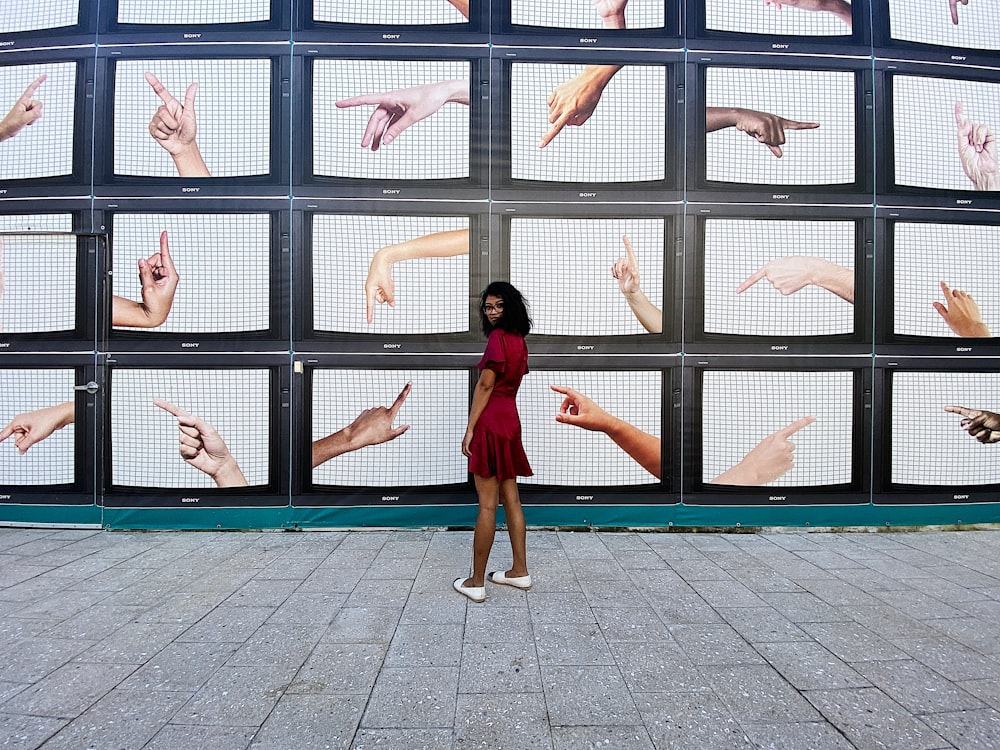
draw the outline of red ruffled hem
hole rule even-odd
[[[490,432],[475,431],[470,448],[472,454],[469,460],[469,470],[472,474],[483,477],[496,477],[501,481],[522,476],[532,476],[533,472],[529,464],[520,439],[507,439]]]

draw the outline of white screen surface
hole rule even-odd
[[[15,135],[0,142],[0,180],[23,179],[64,176],[73,173],[73,139],[75,123],[77,65],[74,61],[25,65],[0,65],[0,107],[5,115],[18,101],[31,83],[44,74],[46,78],[36,91],[33,98],[42,103],[42,116],[33,123],[24,127]]]
[[[950,3],[938,0],[889,0],[890,28],[891,37],[898,40],[960,48],[1000,50],[1000,27],[997,23],[995,3],[972,0],[955,8],[958,19],[957,24],[952,21]]]
[[[72,234],[72,216],[68,214],[45,214],[41,215],[14,215],[0,216],[0,333],[38,333],[71,330],[76,327],[77,240]],[[5,232],[28,232],[41,234],[5,234]],[[53,268],[62,269],[59,273],[52,273]]]

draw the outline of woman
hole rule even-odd
[[[480,374],[473,396],[468,425],[462,444],[463,454],[469,458],[469,468],[474,477],[479,503],[473,546],[473,569],[470,577],[456,579],[453,585],[456,591],[477,603],[485,600],[486,567],[494,539],[498,502],[503,504],[511,543],[513,560],[511,570],[491,572],[488,577],[494,583],[527,589],[532,585],[526,561],[526,528],[515,477],[533,475],[521,442],[521,429],[515,399],[521,380],[527,372],[528,353],[524,337],[529,333],[532,323],[520,292],[507,282],[491,282],[481,295],[480,315],[483,332],[488,336],[486,350],[478,366]]]

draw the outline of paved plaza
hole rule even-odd
[[[528,592],[488,584],[488,601],[475,605],[451,590],[451,581],[469,569],[471,531],[279,532],[149,532],[0,528],[0,748],[195,750],[281,749],[520,750],[780,748],[790,750],[834,748],[967,749],[1000,747],[1000,530],[828,533],[787,531],[751,534],[528,531],[529,555],[535,586]],[[505,536],[498,534],[492,570],[509,562]]]

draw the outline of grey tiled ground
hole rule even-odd
[[[209,750],[272,749],[526,750],[770,748],[788,750],[892,748],[930,750],[1000,748],[1000,529],[959,532],[701,534],[529,532],[529,555],[536,586],[529,593],[490,585],[488,602],[476,606],[450,590],[451,580],[468,570],[472,533],[439,531],[267,533],[121,532],[0,528],[0,748]],[[509,550],[499,534],[492,568],[506,565]]]

